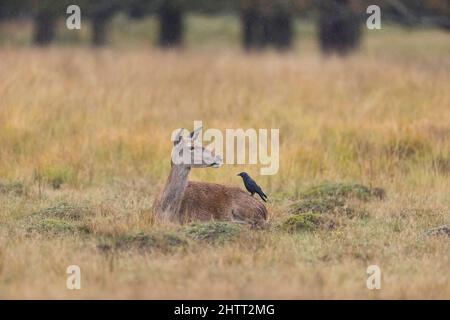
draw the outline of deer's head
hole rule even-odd
[[[188,138],[183,135],[185,130],[181,129],[172,140],[174,144],[172,151],[172,165],[179,165],[191,168],[197,168],[210,167],[217,168],[221,166],[222,162],[222,158],[215,155],[214,151],[203,147],[201,143],[197,141],[197,139],[202,129],[203,128],[198,128],[191,132]]]

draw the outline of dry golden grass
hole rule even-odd
[[[0,298],[443,298],[450,298],[450,237],[423,237],[425,230],[450,222],[450,35],[436,31],[404,32],[392,31],[369,37],[361,52],[344,60],[334,59],[325,60],[318,56],[313,43],[306,40],[299,52],[283,55],[272,53],[248,55],[233,51],[196,50],[168,53],[147,48],[94,50],[86,48],[0,48],[0,208]],[[258,166],[225,166],[219,169],[194,170],[191,179],[241,185],[236,173],[244,169],[254,175],[270,196],[270,227],[266,230],[250,230],[222,243],[211,243],[186,237],[186,227],[160,225],[151,218],[151,205],[169,170],[170,132],[181,126],[191,128],[195,119],[202,120],[206,128],[280,128],[280,172],[273,176],[258,176]],[[336,229],[320,228],[313,232],[288,233],[278,227],[287,216],[286,206],[297,199],[302,190],[321,181],[351,181],[384,188],[388,198],[356,204],[368,214],[352,218],[341,217]],[[371,291],[366,288],[366,267],[371,264],[380,265],[382,272],[382,290]],[[66,267],[72,264],[80,265],[82,274],[82,290],[66,290]],[[140,240],[138,248],[133,247],[133,235],[139,232],[156,234],[155,238]],[[124,241],[129,247],[114,249],[114,241]]]

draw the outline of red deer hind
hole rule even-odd
[[[263,203],[239,188],[212,183],[187,181],[191,168],[204,168],[209,167],[218,168],[222,163],[222,159],[211,151],[195,142],[202,128],[198,128],[190,134],[190,138],[183,138],[183,130],[182,128],[175,138],[172,153],[171,170],[169,176],[160,196],[155,201],[154,212],[157,217],[167,221],[183,223],[198,220],[202,221],[215,220],[222,220],[247,223],[253,226],[262,226],[267,218],[267,210]],[[187,161],[174,161],[174,159],[190,159]]]

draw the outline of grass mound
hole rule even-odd
[[[146,252],[155,250],[159,250],[165,252],[170,252],[177,248],[183,247],[187,245],[186,239],[174,233],[163,231],[157,231],[155,232],[139,232],[117,236],[108,239],[99,245],[99,249],[106,251],[113,248],[120,250],[131,250],[136,249],[142,252]]]
[[[25,194],[27,189],[25,185],[23,183],[19,182],[0,182],[0,194],[10,194],[18,196],[21,196]]]
[[[444,225],[434,228],[431,229],[426,232],[426,235],[431,236],[445,236],[450,237],[450,224],[446,225]]]
[[[288,232],[311,231],[315,230],[320,224],[320,214],[312,213],[306,213],[304,214],[294,215],[286,219],[282,224],[282,229]]]
[[[349,200],[356,199],[364,202],[374,198],[384,198],[384,190],[380,188],[370,188],[360,184],[346,183],[325,183],[309,189],[300,194],[300,199],[289,208],[290,214],[315,213],[337,213],[351,216],[355,214],[355,209],[349,205]]]
[[[353,213],[353,209],[347,206],[345,201],[342,199],[326,196],[322,197],[316,198],[307,198],[299,200],[291,206],[289,212],[292,214],[298,214],[314,212],[315,213],[328,213],[332,212],[339,213],[345,213],[346,215],[350,215]]]
[[[301,194],[301,198],[307,199],[330,198],[336,199],[341,198],[356,198],[360,200],[367,201],[371,199],[379,188],[375,190],[363,185],[354,183],[325,183],[313,187],[307,190]]]
[[[43,220],[37,221],[28,228],[28,232],[37,232],[42,234],[53,235],[64,235],[75,234],[80,230],[78,226],[68,221],[57,219],[45,219]]]
[[[21,226],[29,233],[37,233],[49,236],[67,235],[71,234],[90,233],[90,231],[84,219],[91,212],[88,207],[75,205],[63,202],[54,206],[43,209],[21,220]]]
[[[62,202],[54,206],[41,210],[36,213],[37,216],[47,217],[73,221],[79,221],[81,220],[90,213],[89,207],[85,206],[80,206],[71,204],[64,202]]]
[[[321,227],[328,229],[334,228],[338,223],[338,217],[345,217],[366,216],[367,212],[355,205],[355,202],[366,202],[372,199],[377,198],[382,199],[385,195],[384,189],[378,188],[370,188],[361,184],[349,183],[325,183],[306,190],[300,194],[300,199],[289,207],[289,212],[292,216],[286,219],[282,224],[282,229],[290,232],[299,231],[311,231]]]
[[[234,223],[224,222],[212,222],[210,223],[195,223],[188,226],[185,231],[186,235],[191,238],[195,240],[205,241],[209,243],[222,244],[228,241],[235,239],[240,234],[241,230],[241,226]]]

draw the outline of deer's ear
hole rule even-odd
[[[191,140],[193,140],[193,141],[197,139],[202,129],[202,127],[200,127],[196,129],[190,133]]]
[[[174,131],[174,133],[172,135],[172,139],[174,146],[178,145],[181,142],[183,137],[183,133],[184,129],[182,127],[178,132]],[[175,133],[175,137],[174,135]]]

